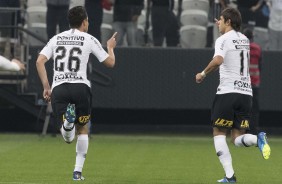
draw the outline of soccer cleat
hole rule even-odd
[[[270,147],[267,141],[266,133],[262,132],[261,132],[257,135],[258,141],[258,147],[260,151],[261,152],[264,159],[269,159],[271,151]]]
[[[75,105],[73,104],[68,104],[67,109],[65,113],[64,118],[70,123],[74,123],[75,121],[76,116],[75,111]]]
[[[236,178],[234,174],[231,178],[227,178],[226,176],[222,179],[216,181],[219,183],[236,183]]]
[[[82,175],[82,173],[78,171],[74,171],[73,174],[73,180],[77,181],[81,180],[85,180],[85,179]]]

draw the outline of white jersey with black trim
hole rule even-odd
[[[216,41],[214,57],[217,56],[223,56],[223,62],[219,68],[220,79],[220,83],[217,89],[217,94],[234,93],[239,93],[253,96],[252,95],[251,80],[250,81],[249,68],[250,46],[248,38],[244,35],[242,33],[232,30],[220,36]]]
[[[75,29],[71,29],[60,33],[51,38],[46,46],[42,50],[39,54],[45,55],[48,59],[53,58],[54,62],[54,66],[53,69],[54,73],[53,78],[52,89],[57,86],[63,83],[84,83],[90,87],[90,82],[87,78],[87,65],[89,57],[91,53],[95,55],[100,62],[103,62],[109,55],[103,48],[98,40],[89,34]]]

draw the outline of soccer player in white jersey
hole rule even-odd
[[[25,70],[25,66],[22,62],[17,59],[15,59],[15,58],[11,60],[11,61],[4,57],[0,55],[0,70],[3,71],[16,71],[14,72],[18,71]]]
[[[257,135],[247,134],[246,132],[249,128],[249,124],[252,101],[252,91],[248,64],[249,66],[249,41],[244,35],[239,32],[242,20],[239,11],[233,8],[226,8],[221,13],[220,19],[216,22],[222,35],[216,40],[215,46],[215,50],[213,58],[204,70],[200,73],[196,74],[196,82],[201,83],[209,73],[213,72],[219,68],[220,81],[211,111],[211,119],[213,128],[214,144],[216,153],[225,172],[224,178],[217,181],[223,183],[235,183],[236,181],[235,173],[233,169],[231,155],[226,140],[227,133],[231,130],[231,134],[232,142],[237,146],[243,146],[248,147],[257,145],[264,159],[268,159],[270,155],[270,148],[266,138],[266,134],[262,131]]]
[[[92,106],[90,82],[87,78],[87,65],[90,53],[94,54],[101,63],[108,67],[114,67],[115,63],[115,58],[114,49],[116,45],[115,37],[117,33],[115,33],[107,42],[107,53],[102,47],[99,41],[91,35],[87,33],[89,24],[87,13],[84,7],[80,6],[76,6],[69,10],[68,15],[70,30],[60,33],[51,38],[48,44],[43,48],[38,57],[36,64],[38,73],[44,89],[43,96],[46,100],[51,102],[54,113],[58,122],[62,123],[61,133],[66,143],[71,143],[75,136],[75,132],[77,132],[76,155],[76,160],[73,175],[73,180],[84,180],[84,177],[81,175],[88,148],[88,126],[84,126],[90,121],[91,109]],[[45,63],[52,58],[54,62],[53,72],[54,71],[52,87],[51,89],[47,76],[45,65]]]

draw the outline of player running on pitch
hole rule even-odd
[[[90,120],[91,110],[92,106],[90,82],[87,78],[87,65],[90,53],[94,54],[98,60],[108,67],[114,67],[115,61],[114,49],[116,45],[115,37],[117,33],[115,33],[107,42],[107,52],[103,49],[99,41],[95,38],[87,33],[89,24],[87,13],[84,7],[80,6],[76,6],[69,10],[68,15],[69,24],[71,29],[67,31],[55,35],[43,49],[39,55],[36,64],[39,76],[41,80],[44,89],[43,96],[47,101],[51,101],[52,107],[56,117],[57,121],[62,123],[61,133],[64,139],[67,143],[71,143],[75,139],[75,134],[77,131],[76,156],[76,160],[73,175],[73,180],[83,180],[82,171],[88,148],[88,126],[86,125]],[[45,66],[45,63],[52,57],[54,61],[53,71],[54,69],[52,88],[50,87]]]
[[[225,173],[224,178],[217,181],[223,183],[235,183],[236,181],[235,173],[233,169],[231,155],[226,140],[226,136],[229,130],[231,131],[232,142],[237,146],[243,146],[247,147],[252,146],[257,146],[261,152],[264,159],[268,159],[271,151],[267,141],[266,134],[262,131],[258,135],[246,134],[246,130],[248,130],[252,103],[252,93],[251,82],[249,72],[249,42],[248,38],[239,32],[242,20],[239,11],[233,8],[226,8],[221,13],[220,19],[216,22],[222,35],[216,40],[215,47],[215,52],[212,60],[204,70],[196,75],[196,82],[201,83],[208,73],[216,71],[219,67],[220,81],[211,111],[211,119],[213,127],[214,144],[217,155],[224,169]]]

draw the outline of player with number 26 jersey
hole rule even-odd
[[[54,61],[54,71],[52,89],[57,86],[63,83],[84,83],[90,87],[90,82],[87,78],[86,73],[88,60],[91,53],[95,55],[100,62],[102,62],[109,56],[107,52],[103,49],[99,41],[88,33],[82,32],[76,29],[71,29],[57,35],[53,37],[40,53],[46,56],[48,60],[53,57]]]

